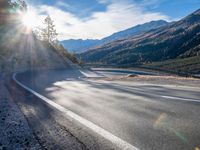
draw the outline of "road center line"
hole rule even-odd
[[[200,100],[194,99],[190,99],[177,97],[169,96],[161,96],[162,98],[171,99],[179,100],[184,101],[195,102],[199,102],[200,104]]]
[[[116,136],[104,129],[89,121],[80,116],[69,110],[54,102],[38,93],[28,87],[24,85],[16,79],[16,72],[13,76],[13,80],[19,85],[33,94],[38,97],[42,100],[59,110],[71,118],[79,122],[93,131],[100,135],[114,144],[121,149],[126,150],[139,150],[138,148],[123,140]]]

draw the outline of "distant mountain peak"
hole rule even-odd
[[[149,24],[156,23],[160,23],[167,24],[168,22],[164,20],[152,20],[154,21],[147,22],[143,24],[136,25],[135,27],[138,26]]]
[[[100,40],[94,40],[88,39],[84,40],[80,39],[75,40],[73,39],[62,41],[64,47],[70,51],[74,52],[79,53],[83,52],[92,48],[97,47],[104,44],[118,40],[130,37],[130,36],[134,36],[140,34],[144,32],[150,31],[150,30],[158,28],[162,26],[164,26],[168,24],[168,22],[164,20],[155,20],[157,21],[153,21],[138,25],[135,26],[125,30],[118,32],[115,33],[111,35]]]
[[[156,20],[148,22],[147,22],[143,24],[140,24],[135,26],[119,32],[117,32],[108,37],[103,39],[104,41],[105,39],[108,40],[108,38],[110,42],[111,41],[117,40],[121,38],[125,38],[129,36],[131,36],[136,34],[140,34],[141,32],[145,32],[152,29],[158,28],[160,27],[168,24],[168,22],[164,20]]]
[[[193,13],[199,15],[200,15],[200,9],[198,9],[198,10]]]
[[[140,34],[116,41],[105,44],[100,46],[101,47],[91,49],[91,50],[84,53],[80,54],[81,58],[86,62],[99,62],[107,64],[111,64],[125,66],[130,66],[137,65],[159,61],[162,61],[170,59],[176,59],[182,57],[186,57],[199,56],[200,30],[200,9],[199,9],[179,21],[173,22],[167,25],[160,28],[157,28],[153,30],[149,30]],[[143,32],[146,26],[147,30],[150,23],[152,29],[152,24],[155,24],[161,21],[155,21],[157,22],[151,21],[153,22],[146,23],[142,25],[142,30]],[[139,24],[138,26],[126,30],[117,34],[123,33],[129,31],[133,32],[136,28],[137,33],[141,27]]]
[[[179,21],[179,25],[181,23],[185,23],[186,25],[191,24],[200,23],[200,9],[198,9],[198,10],[187,16],[181,20]]]

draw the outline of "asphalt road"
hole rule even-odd
[[[140,83],[132,81],[118,81],[92,80],[84,78],[83,74],[77,70],[52,70],[50,71],[42,71],[38,73],[31,73],[29,72],[18,74],[17,78],[20,82],[65,108],[84,118],[112,134],[127,142],[141,150],[199,150],[200,144],[200,88],[181,87],[150,84]]]

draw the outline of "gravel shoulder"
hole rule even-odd
[[[23,114],[16,104],[14,102],[4,83],[2,76],[0,76],[0,149],[4,150],[11,149],[19,150],[23,149],[36,150],[40,150],[41,148],[40,144],[39,143],[34,136],[34,135],[28,124]]]
[[[121,76],[108,78],[88,78],[91,80],[100,80],[113,81],[117,81],[132,82],[137,84],[137,83],[141,85],[142,84],[149,84],[160,85],[164,85],[180,87],[184,87],[197,88],[199,89],[200,81],[200,79],[196,78],[189,78],[177,76],[171,76],[167,75],[163,76],[159,76],[143,75],[139,75],[137,76],[129,77],[125,76]]]
[[[14,83],[14,81],[6,78],[6,85],[8,89],[11,94],[14,101],[24,115],[29,125],[29,126],[40,145],[42,149],[55,150],[57,149],[62,150],[83,150],[87,149],[85,145],[81,142],[74,136],[63,126],[58,123],[52,115],[54,111],[53,109],[49,107],[39,99],[30,93],[29,93],[23,90],[25,89],[21,89]],[[36,150],[41,149],[39,148],[35,148]],[[34,148],[34,146],[30,148]],[[61,116],[56,116],[59,117]],[[20,131],[15,131],[18,132]]]

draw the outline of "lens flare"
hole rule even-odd
[[[24,15],[23,13],[22,20],[23,25],[30,29],[32,29],[37,26],[36,22],[37,22],[36,18],[37,19],[36,15],[32,12],[26,12]]]

